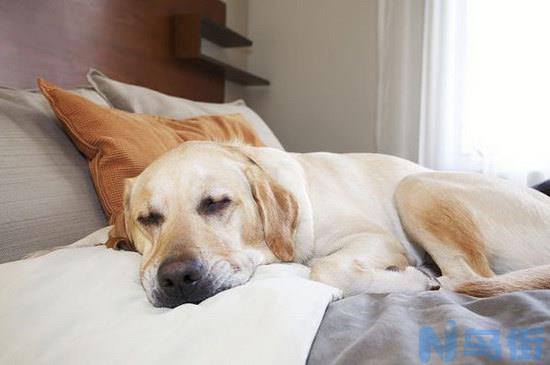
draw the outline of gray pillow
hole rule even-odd
[[[265,145],[276,148],[283,149],[282,145],[264,121],[251,109],[247,107],[242,99],[231,103],[213,103],[197,102],[164,94],[153,90],[112,80],[97,70],[91,69],[87,76],[89,81],[100,94],[110,102],[112,106],[129,112],[151,114],[176,119],[183,119],[205,115],[228,114],[240,113],[249,122]]]
[[[44,97],[36,91],[18,90],[0,87],[0,263],[21,258],[27,254],[38,250],[71,243],[106,225],[106,220],[98,201],[89,173],[86,160],[79,153],[59,126],[58,121]],[[107,106],[106,102],[92,89],[81,88],[74,92],[100,105]]]

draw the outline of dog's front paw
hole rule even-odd
[[[344,293],[341,289],[335,288],[335,289],[332,293],[332,301],[335,301],[343,299],[345,297]]]
[[[433,277],[429,279],[431,280],[430,281],[428,285],[428,290],[433,291],[435,291],[441,289],[442,286],[438,279],[434,277]]]
[[[426,272],[422,270],[415,267],[410,266],[405,269],[405,273],[412,278],[412,283],[414,283],[412,291],[425,291],[430,290],[428,291],[439,290],[441,287],[441,285],[437,279]]]

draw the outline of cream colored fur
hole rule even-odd
[[[414,292],[438,288],[436,281],[416,268],[427,250],[442,271],[441,283],[445,286],[465,293],[483,295],[530,288],[550,288],[550,266],[499,277],[493,275],[550,264],[550,198],[527,188],[516,187],[504,181],[473,174],[433,172],[400,158],[375,154],[288,153],[276,149],[226,145],[204,142],[189,142],[160,158],[128,185],[126,192],[125,229],[127,238],[143,256],[142,283],[153,302],[157,268],[161,261],[172,255],[196,255],[210,265],[210,273],[226,288],[246,282],[258,265],[290,260],[311,266],[311,278],[342,289],[346,295],[360,293]],[[204,195],[229,196],[233,199],[231,214],[216,218],[205,218],[196,213],[197,202]],[[135,219],[149,209],[155,209],[167,217],[160,227],[142,227]]]

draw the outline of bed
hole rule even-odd
[[[0,66],[0,102],[0,294],[0,364],[118,364],[122,363],[323,364],[547,363],[550,358],[550,291],[535,291],[516,293],[485,299],[475,299],[443,290],[419,294],[361,295],[342,299],[338,289],[308,280],[308,268],[293,263],[262,267],[246,285],[220,293],[198,305],[185,304],[174,309],[155,308],[147,301],[138,277],[140,257],[137,253],[112,250],[98,244],[106,241],[109,228],[90,176],[86,160],[66,136],[44,97],[34,89],[36,76],[46,77],[99,105],[133,112],[159,114],[175,118],[208,114],[241,112],[267,145],[283,148],[266,123],[243,102],[223,103],[224,77],[213,70],[174,59],[170,42],[171,16],[183,13],[197,13],[223,25],[225,21],[225,4],[216,0],[143,1],[117,0],[72,1],[46,0],[38,2],[25,0],[0,3],[0,39],[3,48]],[[28,254],[58,246],[68,246],[38,257],[22,260]]]

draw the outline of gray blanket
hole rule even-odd
[[[309,364],[498,364],[550,364],[550,290],[512,293],[493,298],[477,299],[442,290],[414,295],[402,294],[378,295],[361,295],[345,298],[329,306],[312,347],[308,360]]]

